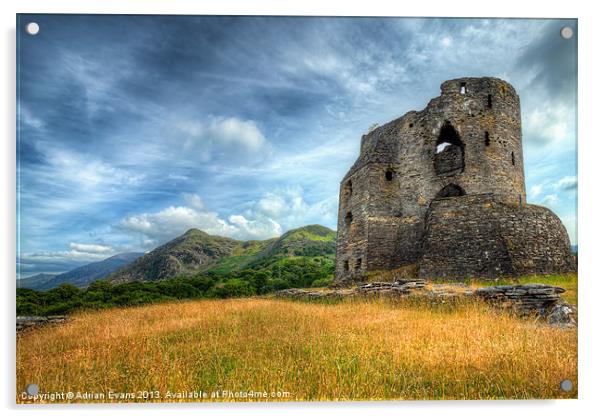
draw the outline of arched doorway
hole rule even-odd
[[[464,190],[459,186],[454,184],[450,184],[444,187],[437,193],[436,198],[441,198],[452,197],[463,196],[466,194]]]
[[[446,121],[441,128],[436,144],[436,148],[434,160],[434,166],[437,175],[452,175],[464,170],[464,144],[461,140],[459,134],[449,121]]]

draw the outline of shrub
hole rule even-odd
[[[327,287],[331,285],[333,280],[332,278],[324,278],[320,279],[317,279],[312,282],[311,287]]]
[[[223,298],[238,297],[251,296],[255,294],[254,288],[250,284],[249,282],[239,279],[231,279],[222,285],[216,286],[214,294],[218,297]]]

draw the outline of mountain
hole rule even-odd
[[[41,273],[34,276],[29,277],[21,279],[17,281],[17,288],[23,288],[36,289],[43,288],[47,282],[49,282],[57,276],[56,274],[51,274]]]
[[[233,239],[210,235],[197,229],[191,229],[183,235],[161,246],[139,258],[130,265],[119,270],[109,277],[110,282],[119,283],[137,281],[163,280],[198,270],[202,266],[223,257],[231,255],[240,242]]]
[[[319,225],[309,225],[304,227],[288,231],[268,246],[263,256],[269,257],[279,254],[290,256],[315,256],[335,253],[336,232],[326,227]]]
[[[264,240],[240,241],[228,238],[210,235],[197,229],[191,229],[183,235],[163,245],[141,257],[131,264],[112,274],[108,279],[115,283],[121,283],[135,281],[146,281],[163,280],[183,275],[189,275],[200,272],[223,274],[238,270],[258,268],[267,266],[279,260],[300,257],[327,256],[334,257],[336,232],[320,225],[310,225],[286,232],[281,237]]]
[[[81,288],[87,287],[93,281],[102,279],[124,266],[129,264],[144,254],[142,253],[124,253],[113,256],[101,261],[92,263],[79,267],[68,272],[56,275],[44,275],[42,274],[18,281],[18,287],[25,288],[30,288],[36,290],[48,290],[57,287],[61,284],[65,283],[74,285]],[[48,277],[39,277],[41,276],[50,276]]]

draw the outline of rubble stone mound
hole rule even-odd
[[[38,327],[51,324],[55,324],[62,323],[68,320],[68,316],[64,315],[53,315],[49,316],[18,316],[16,319],[16,330],[17,332],[26,330],[34,327]]]
[[[562,301],[549,308],[546,314],[546,320],[549,325],[561,328],[569,328],[577,326],[577,307],[568,303],[564,301]]]
[[[565,292],[564,288],[541,284],[525,284],[523,285],[507,285],[484,287],[480,288],[475,291],[476,296],[495,306],[499,307],[510,308],[520,314],[529,314],[536,313],[541,315],[545,315],[547,310],[558,303],[560,299],[560,294]]]
[[[400,279],[393,282],[374,282],[358,286],[358,292],[361,294],[376,294],[380,295],[391,294],[405,295],[409,294],[414,290],[424,288],[426,285],[426,281],[422,279]]]
[[[294,288],[280,290],[275,292],[274,296],[278,298],[285,298],[309,300],[337,299],[341,299],[347,297],[352,296],[357,293],[355,289],[338,289],[322,291]]]

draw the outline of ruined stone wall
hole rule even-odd
[[[388,166],[399,174],[404,185],[421,191],[427,207],[431,199],[447,184],[456,184],[470,194],[493,193],[498,200],[515,204],[525,203],[525,194],[519,97],[510,84],[496,78],[463,78],[444,82],[441,87],[441,96],[431,100],[425,109],[419,112],[413,111],[364,135],[360,155],[348,175],[360,168],[375,163]],[[437,145],[442,129],[448,123],[457,133],[462,144],[464,164],[462,170],[440,174],[436,173]],[[379,191],[374,189],[375,199]],[[462,95],[462,85],[465,89]]]
[[[339,198],[339,211],[338,215],[335,277],[347,280],[353,280],[361,276],[366,270],[365,265],[367,241],[367,217],[366,210],[369,200],[369,178],[365,175],[366,169],[362,168],[347,178],[341,184]]]
[[[444,82],[441,86],[441,96],[431,100],[423,111],[409,111],[403,116],[377,128],[362,137],[360,155],[341,183],[339,206],[336,277],[338,281],[358,280],[365,272],[391,269],[421,261],[426,218],[431,203],[439,194],[449,195],[450,190],[456,194],[477,195],[489,192],[497,201],[516,206],[525,205],[525,192],[519,98],[511,85],[502,80],[493,78],[463,78]],[[439,143],[451,141],[452,145],[442,152],[436,152]],[[350,182],[352,186],[352,194],[348,195]],[[347,222],[349,212],[352,220]]]
[[[570,249],[570,242],[565,229],[558,217],[546,208],[533,205],[516,206],[498,202],[492,194],[435,199],[432,203],[427,218],[422,260],[420,264],[420,276],[424,278],[438,279],[490,278],[537,273],[541,274],[574,271],[575,261]]]

